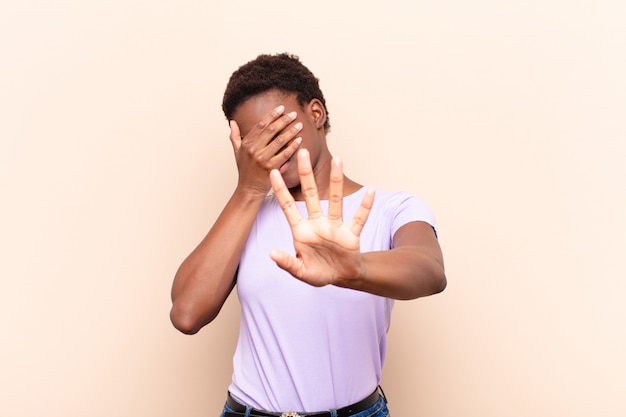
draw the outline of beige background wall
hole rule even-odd
[[[332,151],[344,158],[347,172],[363,183],[419,193],[437,212],[449,279],[449,289],[434,298],[397,303],[384,382],[394,416],[464,417],[529,416],[625,416],[626,324],[624,250],[626,246],[626,16],[623,1],[315,1],[303,2],[118,0],[98,1],[4,1],[0,7],[0,231],[1,274],[0,415],[8,417],[217,416],[230,376],[238,310],[232,299],[216,322],[192,338],[177,333],[168,322],[170,280],[181,261],[207,231],[233,188],[236,173],[220,105],[224,86],[233,69],[262,52],[294,51],[319,76],[328,101],[333,128],[329,138]]]

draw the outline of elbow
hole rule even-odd
[[[171,314],[170,313],[170,318],[173,325],[177,330],[184,334],[189,335],[194,335],[200,330],[200,326],[195,325],[192,321],[184,318],[177,317]]]
[[[429,275],[427,280],[423,280],[421,284],[412,298],[416,298],[427,297],[433,295],[439,294],[445,290],[447,286],[447,281],[445,273],[441,270],[442,271],[432,271]]]
[[[192,335],[197,333],[201,328],[191,315],[182,313],[177,311],[175,305],[170,312],[170,319],[174,327],[180,332],[188,335]]]
[[[211,322],[215,318],[216,314],[199,314],[192,309],[183,307],[178,304],[174,303],[170,312],[170,319],[174,327],[182,333],[189,335],[196,334],[203,327]]]
[[[392,297],[400,300],[412,300],[438,294],[444,291],[447,285],[447,280],[445,274],[441,273],[432,273],[426,276],[414,276],[413,283],[410,287],[403,291],[401,295]]]
[[[447,285],[447,280],[443,263],[443,261],[435,263],[430,270],[430,278],[429,283],[430,295],[438,294],[442,292],[446,289]]]
[[[442,292],[446,289],[447,285],[447,279],[444,272],[443,271],[434,279],[433,283],[432,294],[437,294]]]
[[[447,280],[444,267],[442,262],[437,265],[431,270],[430,289],[430,294],[428,295],[433,295],[438,294],[442,292],[446,289],[447,285]]]

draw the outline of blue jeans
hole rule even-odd
[[[377,402],[369,408],[358,413],[352,415],[351,417],[389,417],[389,413],[386,399],[381,395],[380,395]],[[220,417],[224,417],[225,411],[234,412],[226,403]],[[256,416],[253,413],[248,415],[241,413],[240,414],[245,417],[252,417]],[[334,410],[330,410],[331,416],[335,416]]]

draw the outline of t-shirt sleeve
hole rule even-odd
[[[395,194],[392,200],[395,207],[393,211],[393,219],[391,227],[392,237],[396,233],[398,229],[408,223],[416,221],[422,221],[431,225],[437,235],[436,222],[435,217],[433,212],[430,208],[420,197],[408,194],[409,193],[400,192]]]

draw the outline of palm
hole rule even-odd
[[[343,174],[340,161],[333,161],[331,170],[329,207],[327,216],[322,213],[307,151],[301,151],[298,155],[298,167],[302,189],[308,212],[308,219],[303,219],[280,174],[276,171],[271,172],[271,183],[277,198],[291,227],[294,241],[295,256],[279,250],[272,251],[271,256],[278,266],[284,269],[297,278],[312,285],[321,286],[352,278],[359,277],[361,265],[360,240],[359,236],[367,218],[373,202],[373,193],[368,191],[350,225],[344,223],[342,217],[342,200]]]

